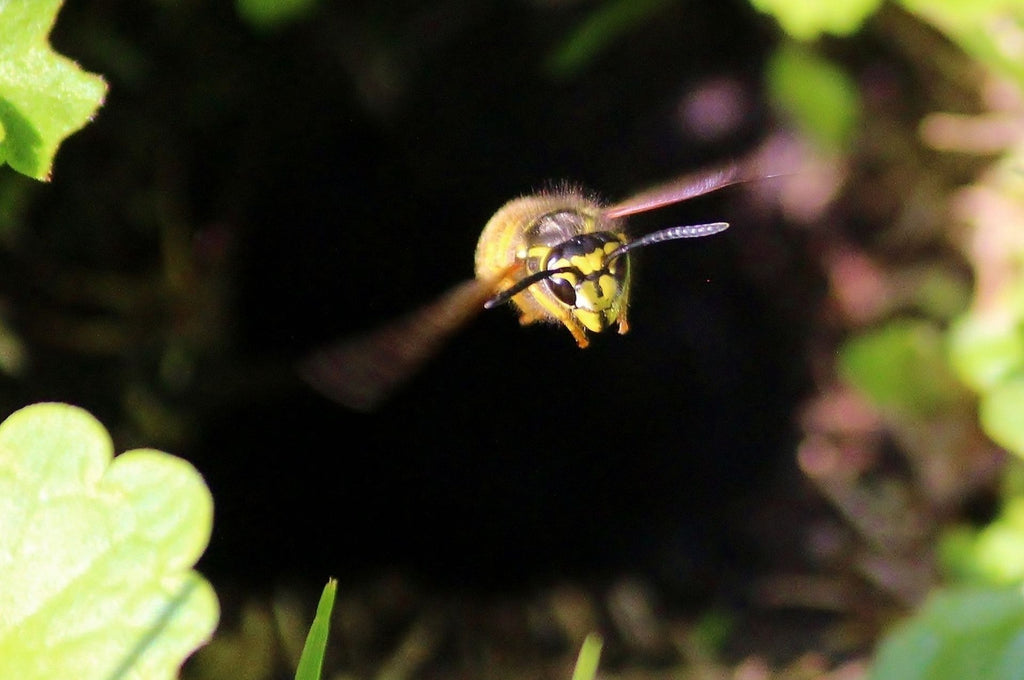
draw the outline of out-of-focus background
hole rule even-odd
[[[603,631],[607,673],[712,678],[862,677],[882,633],[945,584],[1015,583],[1024,540],[1006,514],[1021,487],[1011,451],[1024,449],[1015,415],[1022,393],[1021,283],[1024,11],[1013,2],[984,8],[825,3],[542,0],[301,1],[79,0],[64,6],[51,38],[55,48],[108,80],[110,92],[96,119],[62,146],[48,184],[0,171],[0,411],[48,399],[83,405],[110,427],[118,447],[156,446],[191,460],[208,480],[217,506],[213,540],[199,567],[218,589],[225,612],[218,637],[186,670],[192,678],[286,676],[314,594],[329,574],[342,582],[330,677],[563,677],[584,633]],[[311,391],[293,368],[317,348],[387,323],[473,275],[473,250],[484,223],[507,200],[567,179],[613,201],[680,174],[749,157],[766,177],[630,220],[633,234],[678,224],[728,220],[732,229],[715,237],[637,252],[629,334],[600,336],[583,352],[560,327],[520,327],[506,308],[476,318],[403,390],[372,414],[353,413]]]

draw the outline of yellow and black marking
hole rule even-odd
[[[572,334],[580,347],[588,346],[587,331],[600,332],[616,324],[621,334],[628,330],[626,315],[629,285],[628,258],[612,257],[627,242],[618,220],[605,216],[600,205],[578,191],[570,189],[515,199],[499,210],[484,229],[477,247],[476,265],[478,278],[508,267],[510,272],[499,285],[499,291],[512,291],[511,300],[519,311],[521,324],[548,321],[562,323]]]
[[[610,257],[626,242],[622,236],[605,232],[578,235],[551,249],[543,246],[532,248],[530,254],[538,250],[545,270],[568,269],[566,273],[554,274],[543,283],[560,306],[555,309],[553,301],[545,297],[541,302],[556,318],[567,310],[571,318],[562,320],[579,342],[583,330],[580,326],[592,332],[600,332],[617,323],[621,334],[629,330],[626,318],[626,304],[628,300],[629,268],[627,259]]]

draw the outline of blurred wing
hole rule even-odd
[[[441,298],[375,331],[325,348],[310,355],[299,366],[299,373],[309,385],[329,398],[355,410],[370,411],[416,373],[418,369],[440,349],[446,339],[483,309],[484,302],[494,294],[497,281],[473,279],[458,285],[443,294]]]
[[[613,218],[623,217],[656,209],[703,195],[733,184],[763,178],[750,163],[734,162],[722,166],[717,169],[684,176],[637,194],[605,210],[604,215]]]

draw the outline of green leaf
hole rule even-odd
[[[840,352],[839,365],[843,376],[868,397],[876,405],[909,414],[930,415],[959,397],[960,390],[947,365],[943,336],[937,328],[927,322],[903,319],[893,321],[881,329],[856,337],[846,342]]]
[[[973,588],[936,592],[915,616],[892,633],[882,642],[869,676],[871,680],[1008,680],[1024,678],[1024,593],[1018,588],[994,589]]]
[[[106,92],[106,84],[99,76],[85,72],[74,62],[54,52],[48,41],[48,35],[55,21],[62,0],[0,0],[0,163],[6,163],[19,172],[43,181],[49,178],[54,157],[61,142],[88,122],[102,103]]]
[[[581,647],[573,673],[572,680],[594,680],[597,672],[601,653],[603,646],[603,639],[599,634],[591,633],[586,636]]]
[[[983,392],[992,388],[1014,373],[1024,368],[1024,331],[1013,314],[994,315],[967,314],[956,321],[950,329],[950,361],[955,371],[966,384],[978,392]]]
[[[751,0],[751,4],[759,11],[773,15],[785,31],[791,36],[799,40],[811,40],[823,33],[829,33],[837,35],[848,35],[858,30],[865,20],[881,6],[881,0],[846,0],[839,2],[832,0]]]
[[[777,108],[784,111],[824,149],[844,149],[852,139],[861,115],[861,102],[857,87],[842,70],[803,47],[791,44],[778,48],[768,64],[767,81],[770,94]]]
[[[1024,457],[1024,376],[1018,375],[993,388],[982,396],[979,407],[979,417],[983,430],[993,441],[1019,456]]]
[[[84,410],[62,404],[36,404],[13,413],[0,427],[0,677],[21,680],[143,678],[149,680],[175,677],[183,659],[211,636],[219,611],[212,587],[191,568],[208,544],[212,523],[212,499],[199,473],[186,461],[155,450],[132,450],[113,459],[112,441],[103,426]]]
[[[331,614],[333,609],[337,587],[337,581],[330,578],[321,595],[315,616],[309,632],[299,661],[296,673],[296,680],[320,680],[323,662],[329,631]]]

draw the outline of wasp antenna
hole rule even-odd
[[[696,238],[708,236],[721,232],[730,227],[729,223],[723,222],[716,222],[703,224],[678,226],[660,230],[624,244],[613,253],[610,259],[617,258],[632,250],[666,241],[688,238]]]
[[[575,267],[563,267],[555,269],[545,270],[537,272],[518,281],[514,284],[493,297],[483,304],[485,309],[492,309],[508,302],[511,298],[538,282],[558,274],[567,273],[576,271]]]

